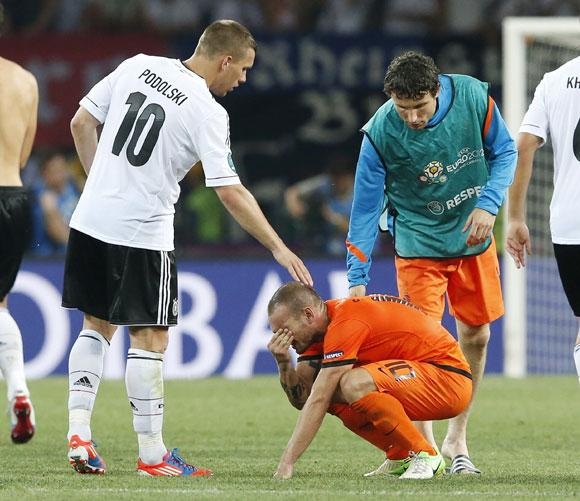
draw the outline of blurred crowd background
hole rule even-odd
[[[3,36],[0,40],[1,54],[22,64],[38,78],[40,91],[39,128],[33,155],[23,174],[25,184],[35,196],[34,232],[30,256],[49,257],[63,254],[68,236],[68,223],[84,182],[84,174],[74,151],[68,125],[81,97],[122,60],[139,52],[183,58],[190,55],[203,28],[215,19],[230,18],[247,25],[258,41],[256,65],[249,73],[246,85],[220,100],[230,114],[232,150],[236,167],[245,185],[252,191],[275,228],[292,247],[307,257],[344,257],[355,169],[361,138],[359,130],[386,98],[381,92],[383,75],[390,59],[405,50],[415,49],[431,55],[444,73],[467,73],[492,83],[492,94],[501,106],[501,22],[505,16],[580,16],[580,0],[3,0]],[[203,170],[193,168],[182,182],[182,194],[175,213],[177,254],[194,257],[245,257],[264,253],[228,216],[212,190],[204,187]],[[392,253],[388,236],[378,241],[376,255]]]

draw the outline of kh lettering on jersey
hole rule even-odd
[[[569,88],[571,88],[580,89],[580,79],[577,77],[573,76],[567,78],[567,83],[566,87]]]
[[[168,82],[164,80],[149,69],[145,69],[142,74],[137,78],[141,79],[143,77],[145,83],[165,97],[179,105],[183,104],[189,97],[183,93],[178,89]]]

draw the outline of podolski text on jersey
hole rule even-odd
[[[144,78],[145,83],[167,98],[179,105],[183,104],[188,98],[185,94],[168,82],[164,80],[149,69],[145,69],[138,79]]]

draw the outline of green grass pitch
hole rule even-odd
[[[234,381],[218,378],[188,381],[170,381],[166,383],[165,443],[169,447],[178,447],[186,460],[214,470],[214,477],[207,479],[167,478],[142,478],[134,473],[138,448],[132,428],[130,411],[122,381],[106,381],[102,383],[93,419],[93,433],[109,469],[105,477],[76,475],[66,461],[66,428],[67,382],[63,377],[30,382],[37,415],[37,434],[28,445],[12,445],[9,438],[7,416],[0,418],[0,499],[159,499],[166,498],[213,499],[299,499],[304,500],[341,499],[409,499],[427,495],[429,499],[536,498],[553,499],[580,496],[580,459],[577,452],[580,444],[580,388],[575,376],[561,377],[531,377],[523,381],[488,376],[482,386],[471,421],[470,440],[472,458],[484,472],[481,476],[447,476],[429,481],[403,481],[393,478],[363,478],[362,474],[382,463],[382,454],[353,435],[334,417],[328,416],[314,442],[298,463],[292,481],[273,481],[271,476],[296,421],[297,413],[287,402],[275,376]],[[436,423],[436,432],[440,441],[444,430],[444,423]]]

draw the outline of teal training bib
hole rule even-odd
[[[408,258],[421,257],[448,258],[479,254],[489,246],[490,240],[472,248],[466,245],[467,232],[462,232],[463,227],[488,179],[489,169],[484,155],[483,132],[488,105],[488,85],[471,77],[460,75],[449,75],[452,81],[453,93],[452,103],[447,113],[437,125],[419,130],[410,129],[399,116],[391,99],[382,106],[362,129],[376,148],[386,168],[386,194],[391,212],[394,216],[393,234],[397,256]]]

